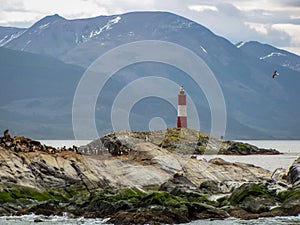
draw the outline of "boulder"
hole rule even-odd
[[[187,205],[189,212],[189,216],[192,220],[199,219],[223,219],[229,217],[229,214],[225,211],[221,209],[219,209],[211,205],[206,204],[202,203],[192,202],[191,203],[187,203]]]
[[[201,183],[199,188],[201,191],[202,192],[208,194],[218,194],[222,192],[221,188],[220,187],[219,183],[214,180],[209,180],[207,181],[203,181],[205,182]]]
[[[269,191],[266,185],[254,183],[246,183],[241,186],[234,191],[229,198],[229,202],[234,206],[241,208],[251,213],[261,213],[270,211],[271,208],[276,205],[275,197],[275,193]]]
[[[299,158],[295,160],[291,167],[289,169],[287,177],[287,181],[292,185],[294,189],[300,189],[300,156]]]
[[[171,224],[186,223],[190,221],[186,215],[182,213],[182,211],[172,209],[172,210],[165,208],[164,209],[148,210],[140,210],[131,212],[125,211],[121,211],[113,215],[107,222],[107,223],[118,224],[126,225],[137,224]]]
[[[183,176],[175,176],[175,177],[162,184],[159,189],[161,191],[165,191],[171,193],[175,195],[179,195],[182,193],[186,193],[192,191],[190,190],[196,191],[197,189],[196,185],[192,183],[189,179]]]
[[[280,211],[284,214],[282,215],[292,216],[296,216],[300,214],[300,189],[288,189],[288,190],[281,192],[278,193],[277,197],[282,203],[278,209]]]
[[[300,192],[298,192],[298,193],[293,196],[292,196],[285,201],[280,208],[281,208],[284,213],[289,216],[298,216],[300,213]]]
[[[247,155],[254,154],[271,155],[280,154],[280,152],[278,150],[274,149],[269,149],[259,148],[253,145],[247,143],[237,142],[228,141],[229,147],[225,149],[221,149],[219,152],[219,154],[232,155]]]

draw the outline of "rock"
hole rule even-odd
[[[299,158],[295,160],[291,167],[289,169],[287,177],[287,181],[292,184],[294,189],[300,189],[300,156]]]
[[[126,225],[137,224],[171,224],[186,223],[190,221],[185,215],[182,215],[182,213],[175,210],[170,210],[166,209],[162,210],[158,210],[146,210],[131,212],[125,211],[121,211],[112,216],[112,218],[107,221],[107,223],[118,224]]]
[[[193,203],[188,203],[187,205],[189,212],[190,217],[192,220],[199,219],[223,219],[229,217],[229,214],[225,211],[217,208],[213,206],[201,203],[191,202]]]
[[[180,193],[186,193],[192,191],[190,190],[196,191],[197,189],[196,185],[194,184],[184,176],[177,176],[173,178],[162,184],[159,189],[161,191],[166,191],[175,195],[180,195]]]
[[[207,181],[203,181],[205,182],[201,183],[199,188],[201,191],[202,192],[209,194],[215,194],[222,193],[222,191],[219,185],[219,183],[213,180],[209,180]]]
[[[289,216],[298,216],[300,213],[300,192],[298,192],[298,193],[293,196],[292,196],[285,201],[280,208],[281,208],[284,213]]]
[[[234,142],[230,141],[226,143],[230,144],[229,145],[229,147],[225,149],[221,149],[219,152],[219,154],[232,155],[247,155],[254,154],[271,155],[280,154],[280,152],[274,149],[267,149],[259,148],[253,145],[246,143],[238,142]]]
[[[225,165],[234,165],[232,163],[228,162],[221,158],[214,158],[210,160],[209,163],[213,163],[212,164],[224,166]]]
[[[258,213],[269,212],[272,207],[276,205],[275,200],[271,198],[267,198],[260,196],[254,196],[250,195],[250,196],[245,197],[241,203],[239,205],[240,207],[248,212],[253,213]]]
[[[278,207],[278,211],[279,209],[284,215],[291,216],[296,216],[300,214],[300,190],[298,189],[288,189],[288,190],[278,193],[277,197],[282,203],[280,207]]]
[[[110,133],[82,148],[82,154],[78,153],[78,148],[74,146],[73,149],[58,149],[43,145],[39,142],[24,137],[16,136],[10,140],[0,139],[0,213],[7,214],[16,214],[36,213],[48,215],[60,215],[65,211],[75,216],[96,217],[108,217],[117,224],[148,223],[152,224],[163,223],[186,223],[193,219],[214,218],[225,218],[229,216],[223,209],[243,209],[249,214],[265,215],[276,211],[269,212],[269,208],[273,205],[273,192],[265,188],[272,175],[270,171],[251,165],[243,163],[230,163],[218,158],[207,161],[191,158],[190,153],[194,154],[197,149],[213,152],[220,147],[226,149],[230,144],[221,140],[209,137],[201,132],[188,129],[168,129],[163,131],[145,132],[121,131]],[[296,201],[287,193],[277,197],[284,206],[277,213],[285,213],[298,212]],[[211,196],[217,194],[231,194],[231,198],[225,197],[217,203]],[[281,178],[275,174],[273,179]]]
[[[237,206],[245,210],[250,213],[254,213],[259,214],[265,212],[269,212],[272,207],[276,205],[275,197],[275,193],[269,191],[266,185],[253,183],[247,183],[236,189],[231,195],[228,200],[232,205]]]
[[[33,206],[28,209],[23,209],[18,211],[16,215],[20,215],[34,213],[38,215],[44,215],[48,216],[53,215],[62,215],[61,209],[60,211],[59,208],[59,201],[53,200],[49,200],[49,201],[42,203],[37,204]]]
[[[254,219],[258,219],[260,216],[259,214],[251,213],[250,213],[243,209],[237,208],[239,209],[234,209],[228,210],[228,211],[230,215],[231,216],[236,218],[240,218],[246,220]]]

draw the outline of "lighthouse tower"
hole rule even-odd
[[[186,101],[186,95],[183,86],[181,86],[180,89],[178,96],[178,111],[177,124],[177,128],[187,128],[187,118]]]

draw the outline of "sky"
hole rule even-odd
[[[165,11],[174,13],[190,19],[206,27],[216,34],[224,37],[234,44],[241,41],[258,41],[262,43],[270,44],[274,46],[300,55],[300,0],[0,0],[0,26],[29,27],[42,18],[48,15],[58,14],[67,19],[73,19],[95,17],[94,16],[120,14],[135,11]]]

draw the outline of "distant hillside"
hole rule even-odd
[[[80,66],[69,65],[50,57],[24,52],[16,51],[4,48],[0,48],[0,63],[1,73],[0,77],[2,85],[0,92],[0,126],[2,130],[8,128],[14,131],[32,135],[39,138],[48,137],[58,137],[58,134],[73,137],[69,134],[65,134],[66,127],[71,132],[71,109],[74,92],[78,82],[84,70]]]

